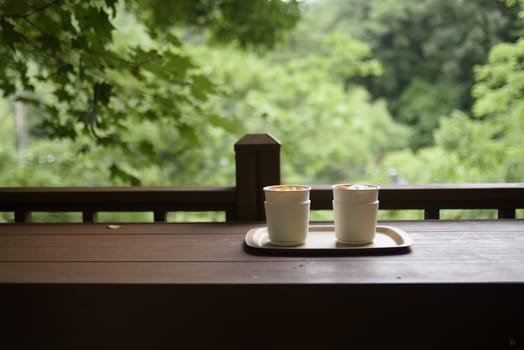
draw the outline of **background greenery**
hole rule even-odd
[[[0,186],[190,185],[232,185],[234,181],[233,143],[246,133],[269,132],[281,141],[284,182],[326,184],[339,182],[426,183],[524,182],[524,18],[521,1],[451,0],[391,0],[243,1],[239,0],[166,2],[158,0],[138,1],[95,0],[83,1],[5,1],[0,1],[0,65],[0,88],[5,98],[0,101]],[[24,104],[27,127],[15,124],[15,102]],[[28,133],[27,145],[21,145],[16,130]]]

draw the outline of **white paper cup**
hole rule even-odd
[[[335,234],[340,243],[365,244],[372,242],[375,236],[378,210],[378,200],[379,186],[368,184],[354,184],[346,183],[344,184],[337,184],[332,186],[333,192],[333,203]]]
[[[311,187],[304,185],[274,185],[272,186],[267,186],[263,188],[265,194],[265,198],[267,202],[276,203],[304,203],[308,201]]]
[[[379,186],[367,184],[337,184],[332,186],[333,192],[333,205],[335,234],[338,241],[342,243],[359,244],[367,244],[372,242],[375,236],[377,218],[379,203],[378,198]]]
[[[333,201],[333,206],[335,233],[337,240],[342,243],[357,244],[367,244],[372,242],[375,237],[377,217],[379,202],[367,203],[362,204],[347,202]]]
[[[304,244],[306,240],[309,227],[309,222],[310,200],[300,203],[273,203],[266,201],[264,202],[266,215],[267,226],[269,239],[272,244],[280,246],[295,246]]]

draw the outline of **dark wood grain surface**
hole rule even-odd
[[[110,281],[121,283],[200,283],[218,284],[227,283],[250,284],[275,283],[303,283],[307,284],[326,283],[373,283],[524,282],[524,222],[519,220],[440,222],[392,222],[388,224],[404,229],[415,240],[411,250],[406,254],[375,256],[316,256],[312,257],[264,256],[250,254],[242,247],[245,233],[257,224],[133,224],[113,226],[104,224],[83,224],[0,225],[0,282],[79,283],[104,283]]]
[[[243,239],[246,232],[258,224],[134,224],[109,227],[105,224],[32,224],[0,225],[0,299],[2,344],[16,344],[5,349],[43,348],[64,349],[192,349],[233,348],[296,349],[520,349],[524,344],[524,220],[498,220],[494,221],[431,221],[386,223],[402,228],[411,235],[414,241],[411,251],[405,254],[377,256],[326,256],[300,257],[251,255],[244,250]]]

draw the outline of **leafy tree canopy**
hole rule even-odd
[[[494,46],[489,52],[486,63],[475,67],[474,72],[475,82],[472,89],[472,95],[474,102],[470,111],[455,111],[439,121],[439,126],[435,131],[435,145],[418,151],[415,156],[409,150],[388,155],[384,162],[386,166],[394,167],[410,182],[430,183],[435,182],[522,182],[524,171],[524,94],[524,37],[515,42],[501,43]],[[506,2],[509,6],[524,5],[524,1],[511,1]],[[524,9],[520,7],[519,19],[524,20]]]
[[[14,96],[18,100],[35,107],[35,113],[39,114],[39,132],[46,136],[76,139],[87,133],[100,145],[122,149],[127,155],[140,156],[149,161],[156,160],[152,140],[146,137],[140,140],[128,140],[122,131],[133,127],[137,121],[162,121],[186,146],[194,146],[199,143],[198,127],[206,123],[214,123],[218,127],[228,127],[228,121],[205,105],[209,97],[219,92],[219,88],[189,53],[184,43],[188,39],[208,40],[215,43],[235,42],[242,47],[272,48],[284,34],[295,25],[301,15],[297,1],[237,0],[181,0],[173,1],[151,0],[122,1],[112,0],[0,0],[0,9],[0,89],[4,96]],[[111,167],[115,176],[126,176],[115,162]],[[136,28],[138,35],[129,35]]]
[[[369,44],[375,57],[383,65],[383,75],[371,76],[361,80],[375,98],[386,98],[391,112],[396,119],[415,128],[410,145],[416,149],[433,144],[433,130],[439,126],[438,120],[455,109],[469,110],[474,102],[470,94],[474,81],[473,66],[486,63],[489,48],[500,42],[515,42],[522,33],[524,27],[518,16],[519,6],[507,7],[504,1],[470,0],[334,0],[327,2],[318,2],[319,16],[325,20],[318,20],[319,31],[337,30]]]

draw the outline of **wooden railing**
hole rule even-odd
[[[498,210],[498,219],[515,218],[516,210],[524,207],[524,184],[443,184],[421,185],[381,185],[379,193],[380,210],[405,210],[418,209],[424,211],[424,219],[439,219],[441,209],[493,209]],[[332,197],[330,186],[313,186],[311,195],[312,203],[312,209],[330,209]]]
[[[236,186],[232,187],[90,187],[28,188],[0,188],[0,211],[13,213],[13,220],[18,223],[31,222],[32,212],[82,212],[82,222],[97,222],[99,212],[153,212],[155,222],[165,222],[169,212],[183,212],[214,211],[225,212],[226,221],[264,221],[263,196],[262,188],[267,185],[281,183],[280,160],[280,143],[269,134],[249,134],[240,139],[234,146],[236,162]],[[515,184],[383,185],[379,193],[380,210],[402,210],[413,209],[424,210],[424,219],[440,219],[440,209],[494,209],[498,211],[498,218],[515,218],[516,209],[524,208],[524,182]],[[311,210],[328,210],[332,208],[332,192],[329,185],[313,185],[311,195]]]

